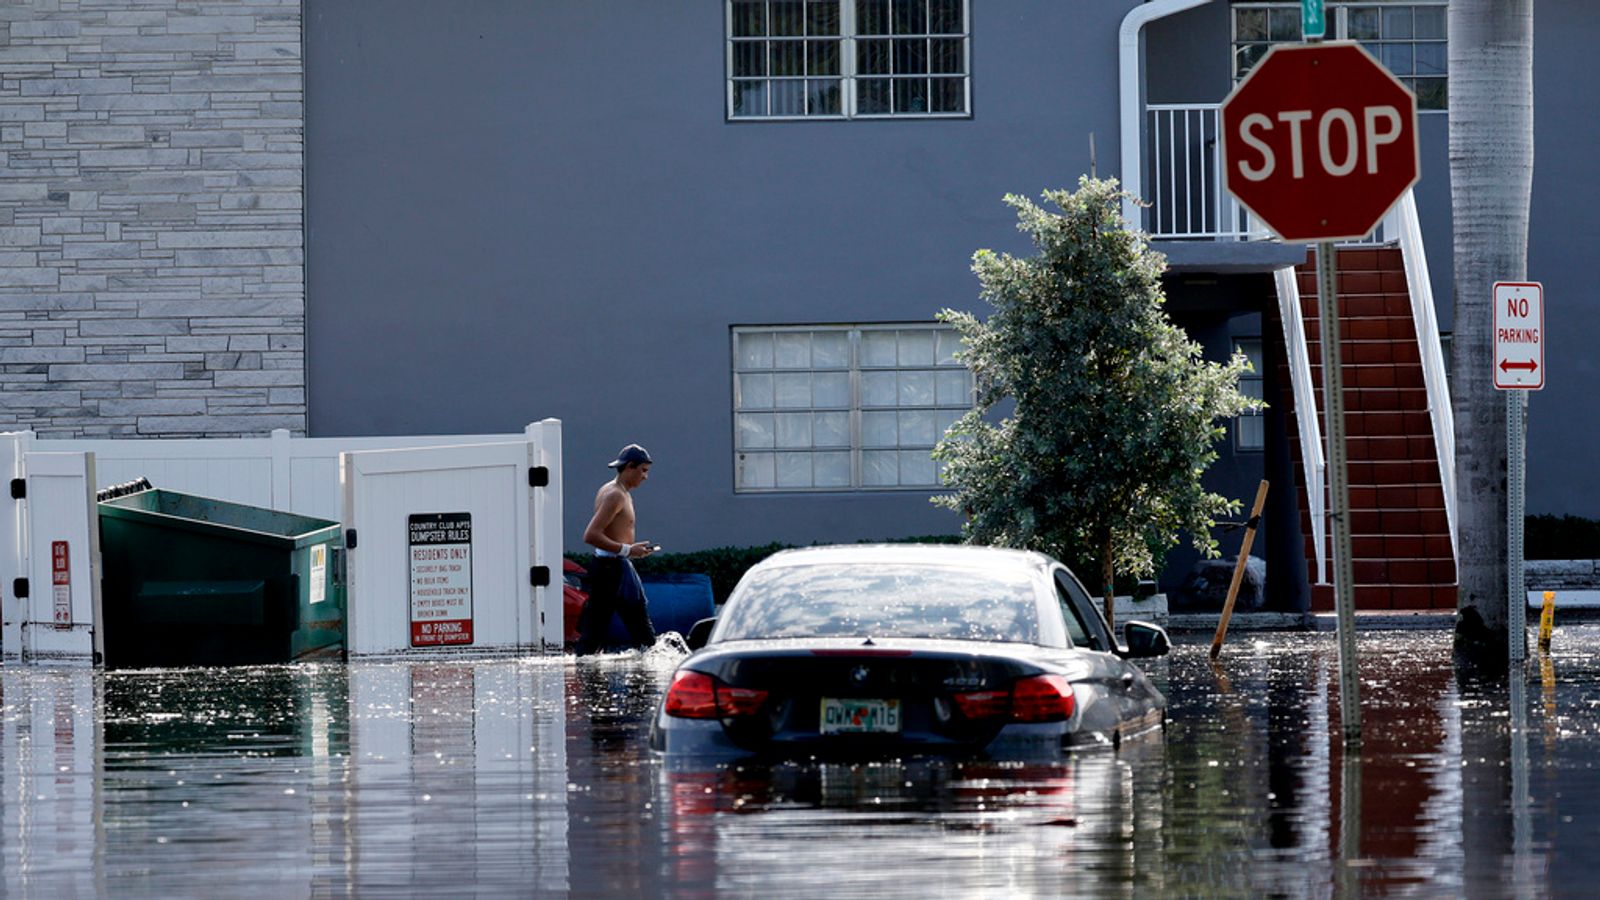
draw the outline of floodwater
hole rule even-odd
[[[1335,896],[1357,893],[1488,896],[1591,895],[1600,877],[1600,640],[1600,625],[1573,625],[1557,632],[1556,651],[1509,685],[1460,682],[1450,668],[1448,634],[1363,632],[1359,637],[1365,742],[1360,756],[1341,752],[1336,643],[1329,634],[1236,635],[1218,666],[1209,665],[1205,643],[1186,643],[1146,668],[1172,701],[1166,734],[1044,766],[922,760],[862,765],[793,764],[676,770],[645,749],[649,716],[680,654],[668,648],[610,657],[303,665],[247,669],[122,672],[13,667],[0,671],[0,848],[7,896],[595,896],[926,897],[1203,894]]]

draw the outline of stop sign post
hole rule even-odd
[[[1355,667],[1354,598],[1338,310],[1335,241],[1360,239],[1369,234],[1419,177],[1415,96],[1358,44],[1346,41],[1274,46],[1221,105],[1220,128],[1225,186],[1250,213],[1288,242],[1315,242],[1328,448],[1329,519],[1334,540],[1336,604],[1340,658],[1341,723],[1346,747],[1358,746],[1361,739],[1359,688]]]

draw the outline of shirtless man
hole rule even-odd
[[[646,481],[653,461],[648,452],[637,444],[628,444],[608,466],[618,471],[615,478],[602,486],[596,494],[594,513],[584,532],[583,541],[595,548],[595,558],[589,570],[589,598],[579,618],[576,652],[580,655],[596,652],[604,642],[613,613],[620,616],[635,647],[645,648],[655,644],[655,634],[646,610],[646,598],[639,578],[630,560],[648,557],[660,547],[635,538],[635,514],[631,493]]]

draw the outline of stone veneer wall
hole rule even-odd
[[[19,0],[0,5],[0,431],[30,428],[47,435],[230,436],[305,429],[302,14],[300,0]]]

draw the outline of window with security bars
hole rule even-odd
[[[1241,394],[1257,400],[1264,399],[1262,345],[1260,337],[1236,339],[1236,352],[1244,354],[1250,363],[1251,370],[1241,375],[1238,385]],[[1234,429],[1235,449],[1241,451],[1260,451],[1264,449],[1265,427],[1261,411],[1257,410],[1237,416]]]
[[[968,16],[965,0],[727,0],[728,116],[732,119],[868,118],[876,117],[965,117],[970,109]]]
[[[1327,3],[1326,8],[1327,39],[1356,40],[1416,94],[1420,111],[1447,109],[1447,43],[1445,2],[1374,2]],[[1241,80],[1275,43],[1300,43],[1301,20],[1299,3],[1273,3],[1236,0],[1233,5],[1233,69],[1235,80]]]
[[[851,326],[745,327],[733,329],[735,487],[738,492],[880,490],[939,487],[941,474],[930,452],[949,426],[973,407],[973,386],[969,371],[954,358],[960,340],[952,328],[930,325],[855,325]]]

